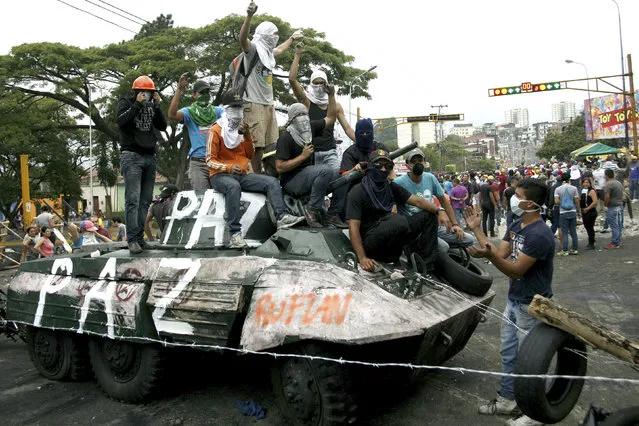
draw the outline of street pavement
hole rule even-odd
[[[179,425],[183,424],[266,425],[287,424],[277,406],[270,388],[268,365],[264,357],[240,358],[231,361],[214,356],[189,365],[173,365],[178,371],[165,392],[150,403],[139,405],[119,404],[105,397],[94,382],[54,382],[39,376],[29,359],[24,344],[10,341],[0,336],[0,414],[3,424],[88,424]],[[615,250],[581,251],[579,255],[555,258],[554,301],[634,340],[639,341],[639,237],[624,238],[622,248]],[[443,371],[436,371],[428,374],[414,386],[398,389],[381,386],[374,399],[362,402],[362,423],[373,425],[421,425],[426,424],[449,425],[502,425],[508,417],[477,415],[477,405],[488,398],[494,398],[499,385],[499,377]],[[487,322],[480,325],[464,350],[444,365],[494,371],[501,371],[499,351],[499,318],[490,315]],[[639,400],[639,385],[618,384],[587,381],[575,409],[560,425],[577,425],[584,417],[590,405],[614,410],[637,404]],[[639,371],[603,352],[589,349],[588,375],[639,379]],[[497,294],[492,306],[500,311],[504,309],[508,280],[489,263],[486,267],[495,277],[493,288]],[[243,416],[233,404],[238,401],[254,401],[268,410],[263,420]],[[610,233],[597,235],[599,247],[610,241]],[[579,243],[583,249],[587,243],[582,239]]]

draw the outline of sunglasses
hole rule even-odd
[[[372,165],[377,169],[381,170],[382,169],[389,170],[393,168],[393,165],[389,163],[385,162],[381,162],[377,163],[377,162]]]

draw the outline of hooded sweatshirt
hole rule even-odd
[[[120,98],[116,111],[117,123],[119,128],[120,138],[120,147],[121,151],[132,151],[142,155],[154,155],[158,138],[154,129],[162,131],[166,130],[167,126],[167,122],[162,110],[151,103],[142,104],[135,99],[137,95],[135,92]]]

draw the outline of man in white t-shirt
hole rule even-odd
[[[256,27],[254,36],[252,41],[248,39],[251,20],[257,9],[257,5],[252,1],[247,8],[247,15],[240,31],[240,43],[245,56],[243,62],[238,66],[243,66],[246,72],[257,54],[258,58],[248,77],[244,99],[248,102],[244,108],[244,120],[248,125],[254,142],[255,154],[250,163],[255,173],[261,173],[262,167],[262,156],[265,146],[276,142],[279,136],[278,127],[275,114],[273,90],[273,73],[276,63],[275,58],[287,50],[291,46],[292,41],[302,39],[303,35],[296,33],[278,46],[279,35],[277,27],[271,22],[267,21],[262,22]]]

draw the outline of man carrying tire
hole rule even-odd
[[[503,373],[514,374],[518,349],[527,334],[539,321],[528,314],[528,306],[536,294],[550,298],[552,294],[553,259],[555,254],[555,247],[553,235],[542,219],[540,212],[547,198],[548,190],[545,184],[537,179],[525,178],[518,183],[514,194],[510,200],[511,212],[520,218],[511,224],[499,246],[495,247],[482,230],[480,218],[472,207],[466,208],[465,217],[468,225],[475,234],[481,248],[470,247],[469,252],[473,257],[486,258],[492,262],[494,266],[510,278],[507,302],[501,326],[501,350]],[[517,407],[514,394],[514,378],[505,376],[501,380],[501,388],[497,398],[479,407],[479,414],[515,414]],[[509,421],[510,425],[533,425],[542,424],[524,416]]]

